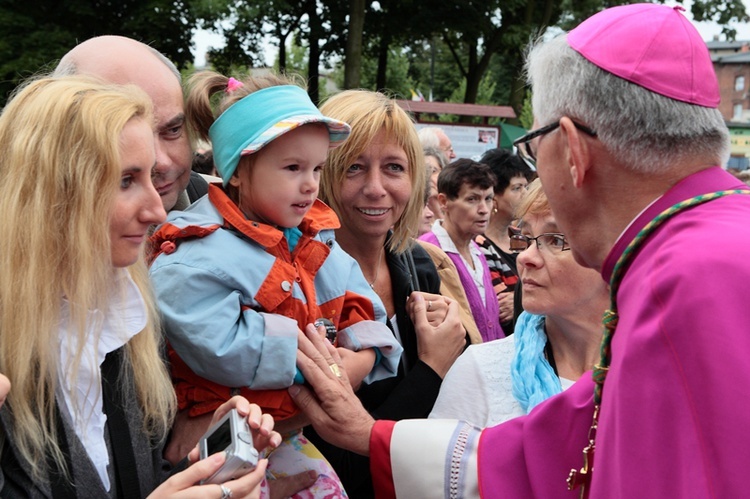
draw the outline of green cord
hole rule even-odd
[[[601,404],[603,387],[611,361],[611,345],[618,320],[616,297],[624,272],[631,262],[633,256],[647,238],[664,222],[676,214],[686,209],[724,196],[736,194],[750,194],[750,190],[740,189],[713,192],[701,195],[680,202],[663,211],[644,227],[628,245],[614,267],[610,282],[610,294],[611,304],[610,309],[605,312],[603,319],[604,331],[600,351],[600,361],[593,371],[593,379],[595,383],[594,402],[597,406]]]

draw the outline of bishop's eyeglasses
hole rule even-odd
[[[519,156],[530,166],[535,170],[536,168],[536,154],[539,141],[534,139],[541,137],[557,129],[560,125],[560,120],[535,130],[533,130],[514,141],[513,145],[517,147]],[[574,126],[591,137],[597,137],[597,132],[586,126],[573,121]]]

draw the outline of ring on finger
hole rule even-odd
[[[432,307],[432,302],[433,301],[429,300],[427,302],[427,311],[430,311]]]
[[[329,367],[330,369],[337,378],[341,378],[342,376],[340,369],[338,365],[339,364],[333,363],[335,364],[330,364]]]
[[[220,485],[222,494],[220,499],[228,499],[232,497],[232,490],[225,486],[226,485]]]

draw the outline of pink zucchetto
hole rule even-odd
[[[584,21],[567,35],[567,44],[590,62],[610,73],[658,94],[677,100],[705,107],[716,108],[720,101],[718,83],[707,47],[696,29],[682,14],[683,7],[672,7],[655,4],[633,4],[606,9]]]

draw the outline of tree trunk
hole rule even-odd
[[[309,35],[308,39],[309,43],[308,88],[308,94],[313,102],[317,105],[320,99],[319,92],[319,82],[320,78],[319,69],[320,58],[321,54],[319,41],[321,36],[322,29],[320,16],[316,13],[316,0],[311,0],[309,3],[308,17],[309,15]]]
[[[349,26],[345,52],[344,85],[344,89],[360,88],[361,77],[362,43],[366,3],[365,0],[351,0],[349,14]]]
[[[487,68],[487,64],[482,62],[485,58],[478,59],[478,44],[476,40],[472,40],[468,48],[469,53],[466,77],[466,87],[464,99],[464,103],[476,103],[478,95],[479,86],[483,76]],[[472,123],[473,117],[469,116],[459,116],[459,122],[464,123]]]
[[[390,40],[390,36],[384,34],[381,38],[378,55],[378,63],[376,81],[376,89],[378,90],[385,89],[387,84],[387,70],[389,50]]]
[[[284,34],[280,25],[277,25],[276,29],[277,37],[279,41],[279,72],[283,74],[286,72],[286,40],[288,36],[288,33]]]

